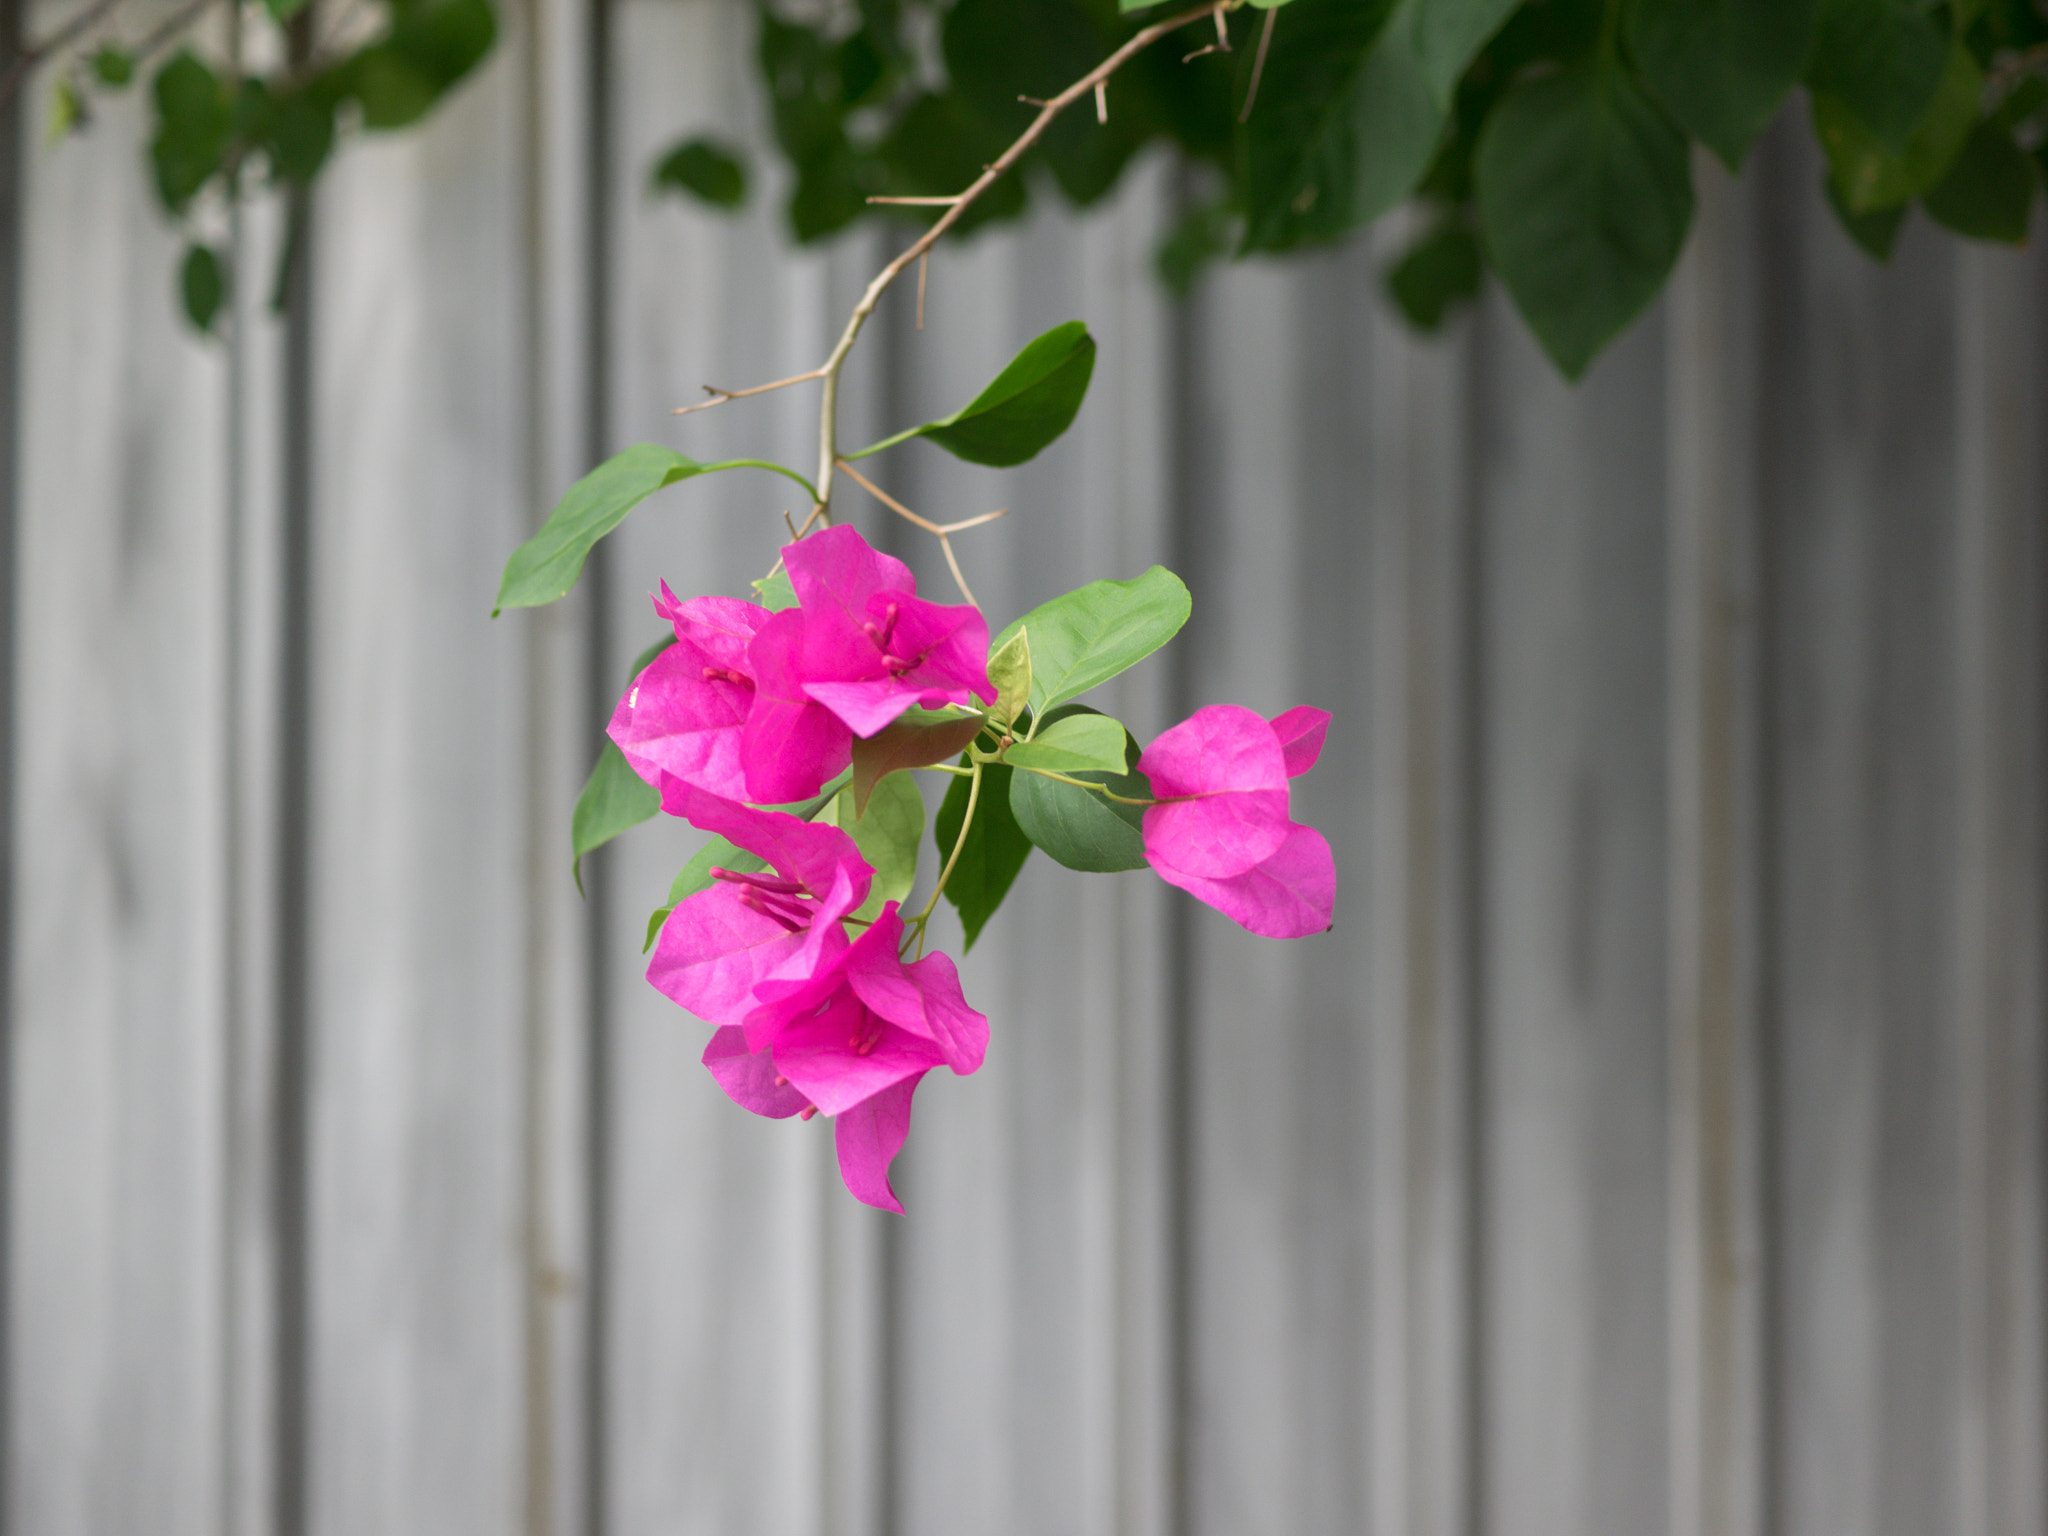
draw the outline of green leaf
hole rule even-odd
[[[891,774],[875,786],[864,811],[856,811],[852,784],[841,790],[835,800],[831,819],[850,835],[875,874],[869,897],[854,915],[869,920],[879,916],[885,901],[904,901],[915,884],[919,846],[925,825],[925,808],[919,787],[909,774]]]
[[[991,654],[987,669],[990,682],[998,691],[998,700],[992,712],[994,720],[1006,726],[1013,724],[1029,702],[1032,677],[1032,664],[1028,633],[1021,628]]]
[[[1064,432],[1076,416],[1092,374],[1097,346],[1081,321],[1067,321],[1031,341],[978,396],[953,414],[903,432],[848,457],[860,458],[920,435],[967,462],[994,467],[1009,467],[1029,460]]]
[[[1086,872],[1113,872],[1146,866],[1141,829],[1142,808],[1112,802],[1089,790],[1018,769],[1010,782],[1010,803],[1017,825],[1028,840],[1064,866]],[[1150,786],[1142,775],[1092,772],[1075,776],[1102,785],[1128,798],[1150,798]]]
[[[281,24],[288,21],[308,4],[308,0],[264,0],[265,8],[271,16],[273,20]]]
[[[1881,262],[1888,262],[1911,205],[1903,204],[1869,213],[1854,213],[1843,202],[1840,191],[1831,177],[1823,177],[1825,195],[1840,224],[1853,241],[1870,256]]]
[[[195,244],[188,248],[181,266],[180,291],[185,312],[192,325],[203,333],[210,333],[226,294],[226,280],[224,266],[218,253],[208,246]]]
[[[1833,97],[1895,150],[1901,147],[1929,107],[1949,66],[1950,40],[1947,31],[1922,0],[1823,0],[1816,41],[1804,79],[1815,94]]]
[[[1139,577],[1128,581],[1100,580],[1050,600],[1006,627],[995,643],[998,652],[1016,633],[1029,631],[1033,666],[1032,698],[1040,714],[1122,673],[1164,645],[1186,622],[1192,606],[1185,584],[1163,567],[1155,566]]]
[[[652,176],[652,190],[686,193],[718,208],[732,209],[742,206],[746,196],[746,172],[737,154],[720,141],[707,137],[697,137],[678,144],[657,164]]]
[[[752,583],[756,601],[771,612],[779,612],[799,605],[787,570],[780,563],[766,578]]]
[[[1416,54],[1402,34],[1407,15],[1423,0],[1403,0],[1390,24],[1387,0],[1307,0],[1275,28],[1253,112],[1241,130],[1240,191],[1247,214],[1243,250],[1277,250],[1339,237],[1399,202],[1427,169],[1443,132],[1444,108],[1429,87]]]
[[[634,771],[615,742],[607,738],[572,812],[571,835],[573,850],[572,872],[580,895],[583,890],[580,875],[580,858],[629,828],[653,818],[661,809],[661,794]]]
[[[263,125],[262,142],[269,156],[275,175],[301,186],[310,184],[331,151],[335,133],[333,104],[320,93],[302,90],[283,97],[276,102]]]
[[[928,712],[913,707],[870,738],[854,737],[852,744],[851,786],[857,811],[864,814],[871,795],[888,776],[906,769],[946,762],[962,752],[979,734],[985,723],[977,716],[962,717]]]
[[[717,868],[740,872],[754,872],[766,867],[765,859],[740,849],[721,836],[713,835],[680,870],[671,884],[666,903],[651,913],[642,953],[652,948],[661,928],[674,908],[688,897],[710,887],[715,882],[711,870]],[[820,795],[808,800],[765,808],[793,814],[802,820],[814,820],[823,809],[833,803],[848,781],[843,773],[826,785]]]
[[[128,51],[111,44],[104,44],[96,50],[92,58],[92,67],[95,75],[103,85],[115,89],[125,87],[132,80],[134,69],[134,58]]]
[[[1071,775],[1096,770],[1119,774],[1126,768],[1126,731],[1121,722],[1097,713],[1076,713],[1051,720],[1032,740],[1014,745],[1003,755],[1006,762],[1015,767],[1044,769]]]
[[[1475,179],[1481,226],[1491,261],[1528,324],[1560,370],[1572,379],[1652,301],[1679,255],[1693,207],[1686,139],[1617,66],[1588,63],[1522,82],[1508,92],[1489,115],[1476,150]]]
[[[1731,169],[1738,169],[1749,147],[1806,67],[1819,23],[1820,0],[1635,0],[1629,23],[1629,49],[1653,93],[1684,129],[1707,144]]]
[[[537,606],[558,600],[574,586],[590,549],[650,495],[668,485],[706,473],[740,467],[772,468],[810,489],[804,478],[782,467],[748,459],[703,464],[662,446],[641,444],[617,454],[584,477],[566,493],[537,534],[508,558],[493,615],[508,607]]]
[[[1457,84],[1472,61],[1513,12],[1521,0],[1429,0],[1413,8],[1411,25],[1405,30],[1425,80],[1440,106],[1449,107]]]
[[[2009,130],[1982,123],[1974,129],[1944,179],[1926,193],[1922,201],[1929,216],[1951,230],[1971,238],[2023,245],[2028,239],[2034,195],[2040,179],[2035,160],[2017,145]]]
[[[180,50],[157,73],[153,87],[158,123],[151,150],[158,191],[166,209],[177,216],[219,168],[230,146],[234,119],[233,102],[226,84],[188,50]]]
[[[1977,119],[1984,78],[1966,48],[1958,44],[1949,52],[1947,69],[1925,112],[1901,145],[1895,146],[1838,97],[1816,94],[1813,99],[1813,122],[1844,203],[1852,212],[1865,213],[1898,206],[1926,192],[1942,180],[1966,142]]]
[[[968,950],[1002,902],[1033,847],[1019,827],[1011,807],[1012,770],[998,763],[984,764],[975,816],[943,893],[959,914],[964,932],[963,951]],[[940,858],[950,857],[959,838],[969,793],[969,779],[956,776],[950,783],[935,820],[934,834]]]
[[[1484,262],[1477,236],[1463,222],[1453,219],[1440,224],[1420,238],[1390,269],[1385,277],[1388,292],[1410,324],[1425,332],[1438,330],[1451,310],[1476,298],[1483,282]]]
[[[390,33],[338,67],[340,92],[355,97],[361,108],[365,128],[392,129],[410,126],[435,106],[441,97],[485,56],[495,39],[496,17],[489,0],[432,0],[398,7]]]

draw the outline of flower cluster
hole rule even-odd
[[[735,852],[662,922],[647,975],[666,996],[715,1027],[702,1060],[733,1101],[761,1116],[831,1117],[843,1181],[862,1202],[900,1212],[887,1172],[907,1134],[914,1090],[935,1066],[972,1074],[986,1056],[989,1020],[966,1003],[952,959],[924,951],[925,924],[971,836],[985,768],[1000,763],[1050,782],[1056,795],[1142,807],[1142,862],[1258,935],[1295,937],[1328,929],[1334,904],[1334,867],[1328,843],[1289,815],[1289,783],[1320,755],[1329,715],[1301,707],[1269,720],[1238,706],[1210,706],[1162,734],[1138,757],[1136,781],[1121,774],[1124,732],[1113,720],[1068,721],[1035,745],[1023,700],[1030,695],[1029,619],[998,655],[1003,692],[991,680],[989,630],[978,609],[921,600],[908,567],[871,549],[852,528],[832,527],[782,549],[795,606],[778,610],[710,595],[679,602],[664,583],[655,606],[677,637],[634,679],[609,728],[629,767],[658,791],[663,810],[725,840]],[[960,731],[930,734],[930,752],[967,754],[952,772],[967,783],[954,845],[928,904],[907,919],[846,827],[766,807],[813,799],[812,813],[836,801],[839,777],[875,737],[921,729],[896,722],[911,707],[956,713]],[[1029,840],[1075,868],[1137,867],[1062,842],[1073,819],[1061,814]],[[879,772],[933,760],[899,744],[871,758],[866,795]],[[1143,800],[1107,787],[1146,784]],[[1066,631],[1044,622],[1048,648]]]

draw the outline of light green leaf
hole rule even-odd
[[[1585,64],[1524,81],[1509,90],[1487,117],[1475,154],[1475,182],[1483,236],[1494,266],[1526,321],[1561,371],[1573,379],[1655,297],[1679,254],[1693,210],[1687,140],[1617,65]]]
[[[1020,631],[1031,635],[1033,707],[1042,713],[1121,673],[1168,642],[1188,619],[1192,604],[1183,582],[1164,568],[1156,565],[1140,577],[1126,581],[1100,580],[1044,603],[1007,627],[995,642],[997,651]]]
[[[798,606],[798,601],[787,571],[779,562],[774,571],[767,577],[752,584],[756,596],[755,600],[771,612],[777,612]]]
[[[1011,805],[1012,769],[990,762],[981,766],[982,780],[974,817],[943,893],[960,915],[964,934],[963,951],[969,950],[1007,893],[1033,847],[1018,825]],[[968,778],[952,778],[935,821],[936,847],[942,859],[950,857],[960,834],[969,794]]]
[[[876,875],[868,898],[854,915],[868,920],[879,916],[885,901],[904,901],[915,884],[918,851],[925,824],[925,807],[916,781],[906,773],[890,775],[875,786],[863,813],[856,813],[852,784],[841,790],[834,801],[833,820],[850,835]]]
[[[1064,866],[1086,872],[1113,872],[1146,866],[1141,829],[1142,808],[1112,802],[1085,788],[1019,769],[1013,773],[1010,788],[1011,807],[1018,826],[1028,840]],[[1149,783],[1139,774],[1116,775],[1093,772],[1079,776],[1131,799],[1150,797]]]
[[[1897,206],[1930,190],[1944,178],[1967,141],[1977,120],[1984,76],[1960,42],[1951,49],[1945,73],[1925,112],[1901,145],[1895,146],[1839,98],[1817,93],[1813,99],[1813,126],[1829,161],[1831,175],[1848,210],[1863,214]]]
[[[953,414],[905,431],[847,457],[861,458],[920,435],[967,462],[994,467],[1009,467],[1029,460],[1063,433],[1075,418],[1091,379],[1097,346],[1082,322],[1070,320],[1031,341],[979,395]]]
[[[1032,677],[1032,662],[1027,631],[1020,629],[992,653],[988,665],[989,680],[999,693],[993,712],[993,719],[1005,725],[1013,724],[1029,702]]]
[[[1421,66],[1422,75],[1439,104],[1448,109],[1457,84],[1476,55],[1485,46],[1519,4],[1521,0],[1427,0],[1411,9],[1412,24],[1405,30]]]
[[[1241,130],[1240,188],[1246,212],[1244,250],[1281,250],[1341,236],[1401,201],[1427,169],[1443,133],[1444,109],[1428,86],[1419,61],[1399,29],[1420,0],[1403,0],[1390,23],[1386,0],[1309,0],[1275,28],[1253,112]]]
[[[629,828],[653,818],[661,809],[661,794],[634,771],[615,742],[607,738],[572,813],[571,833],[573,850],[572,872],[579,894],[583,893],[580,875],[580,858]]]
[[[1039,768],[1072,775],[1093,770],[1121,773],[1126,765],[1125,749],[1127,732],[1121,722],[1097,713],[1079,713],[1052,720],[1031,740],[1009,748],[1003,759],[1016,768]]]
[[[560,599],[574,586],[590,549],[647,497],[670,484],[706,473],[740,467],[771,468],[811,490],[808,481],[793,471],[763,461],[741,460],[701,463],[660,445],[640,444],[613,456],[570,488],[536,535],[508,558],[493,615],[509,607],[537,606]]]
[[[1806,67],[1819,21],[1820,0],[1636,0],[1629,18],[1629,49],[1651,90],[1682,127],[1708,145],[1731,169],[1738,169],[1749,147]]]

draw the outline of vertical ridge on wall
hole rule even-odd
[[[12,1394],[6,1389],[12,1361],[13,1175],[16,1151],[13,1094],[15,1037],[14,968],[17,658],[19,491],[18,433],[23,364],[19,340],[25,103],[20,92],[0,106],[0,1536],[12,1536]],[[0,0],[0,79],[11,75],[22,49],[24,0]]]
[[[1670,1536],[1760,1536],[1762,1517],[1760,1118],[1755,894],[1757,657],[1750,404],[1757,398],[1750,206],[1717,162],[1695,157],[1700,213],[1667,302],[1670,349],[1668,546],[1669,689],[1670,1370]]]

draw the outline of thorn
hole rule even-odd
[[[1041,99],[1020,94],[1016,99],[1021,103],[1042,108],[1049,104]]]
[[[1094,89],[1095,100],[1098,123],[1105,126],[1108,121],[1107,90],[1107,79],[1096,82]]]
[[[1246,98],[1239,117],[1240,124],[1248,121],[1258,90],[1278,11],[1277,7],[1267,11],[1254,61]],[[1217,15],[1220,23],[1221,12]]]

